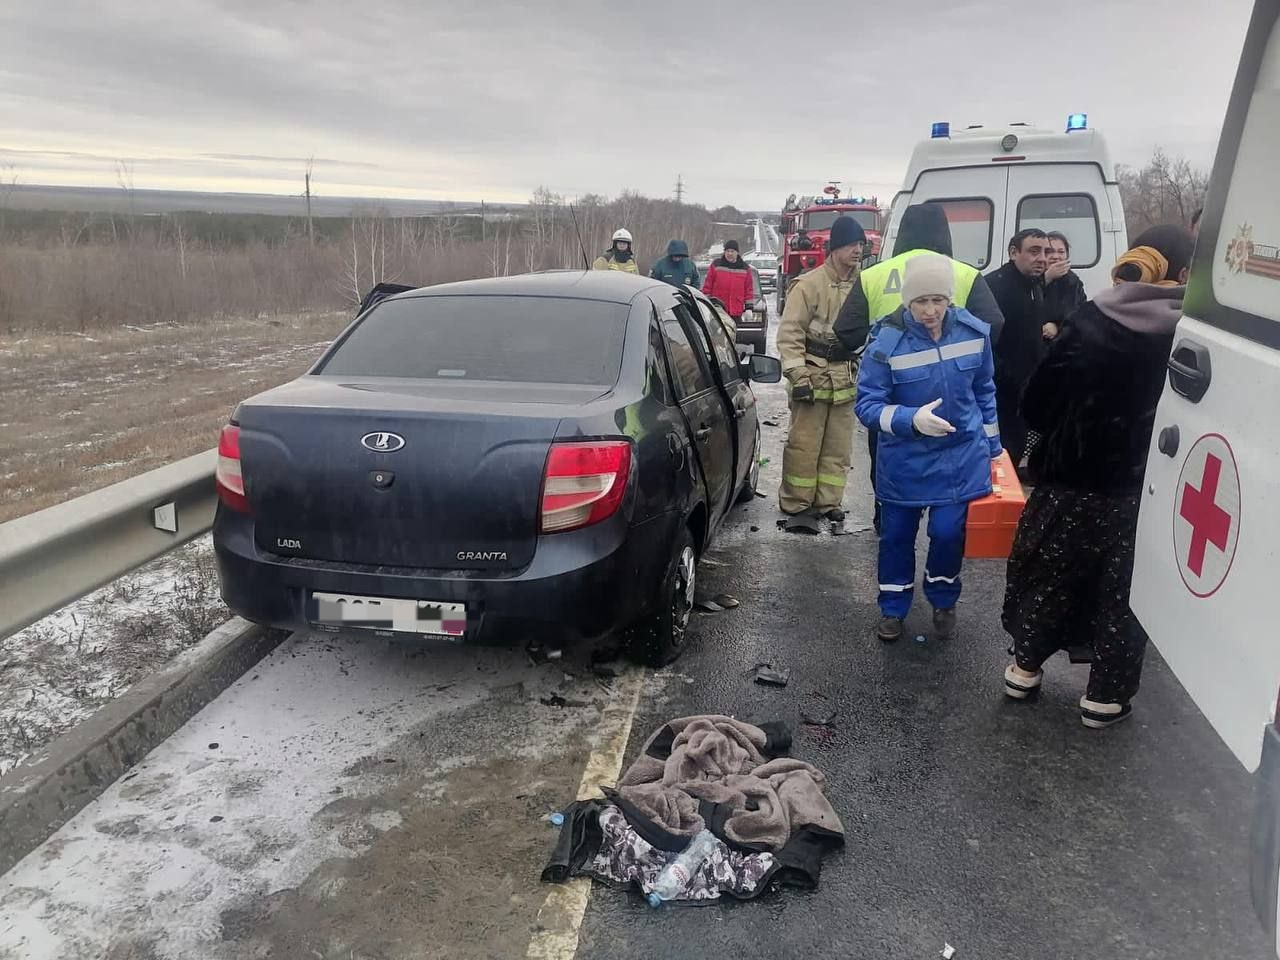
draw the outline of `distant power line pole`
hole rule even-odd
[[[684,185],[682,177],[682,174],[678,174],[677,182],[675,188],[675,199],[678,204],[682,204],[684,193]]]

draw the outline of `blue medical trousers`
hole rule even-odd
[[[961,594],[961,567],[963,558],[968,504],[963,502],[925,508],[883,503],[878,569],[880,610],[883,616],[904,619],[912,604],[915,570],[915,548],[920,518],[925,509],[929,509],[928,532],[930,541],[923,584],[925,596],[935,609],[953,609]]]

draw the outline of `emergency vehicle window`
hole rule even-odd
[[[1017,229],[1038,228],[1046,232],[1059,231],[1069,239],[1071,266],[1081,269],[1096,266],[1100,258],[1100,229],[1095,201],[1088,194],[1066,194],[1062,195],[1035,195],[1023,197],[1018,206]]]
[[[1271,321],[1280,321],[1280,203],[1276,203],[1276,158],[1280,145],[1280,22],[1268,39],[1244,122],[1215,245],[1212,272],[1213,297],[1219,304]],[[1264,329],[1253,329],[1253,339],[1269,336]],[[1210,238],[1202,234],[1201,244]],[[1239,332],[1250,335],[1243,327]]]
[[[935,198],[924,202],[937,204],[943,207],[950,228],[954,258],[982,270],[990,264],[994,216],[994,205],[989,198],[966,197],[962,198]]]
[[[668,353],[677,399],[683,400],[711,387],[709,375],[697,350],[691,342],[683,326],[672,310],[668,308],[662,312],[663,331],[666,335]]]
[[[806,230],[830,230],[838,216],[846,215],[852,217],[865,230],[876,230],[878,226],[876,213],[872,211],[863,211],[834,210],[813,212],[805,215],[804,224]]]

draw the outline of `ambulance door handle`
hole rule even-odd
[[[1206,393],[1211,381],[1211,368],[1209,349],[1194,341],[1185,339],[1178,342],[1174,348],[1168,362],[1170,384],[1174,391],[1194,403],[1198,403]]]
[[[1157,445],[1159,452],[1171,458],[1176,457],[1180,442],[1180,433],[1178,425],[1172,425],[1162,429],[1159,435]]]

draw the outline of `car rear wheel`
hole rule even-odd
[[[737,504],[745,504],[751,502],[755,497],[759,482],[760,466],[760,442],[761,436],[759,424],[757,424],[750,468],[742,487],[739,491],[736,500]]]
[[[686,526],[682,528],[676,537],[664,580],[657,599],[657,610],[633,629],[630,641],[630,653],[633,659],[647,666],[662,667],[674,662],[683,652],[693,608],[696,585],[696,571],[697,555],[693,536]]]

